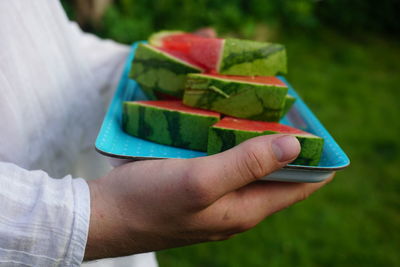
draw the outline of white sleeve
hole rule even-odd
[[[71,175],[60,179],[52,179],[44,171],[28,171],[13,164],[0,162],[0,265],[13,266],[80,266],[83,258],[87,239],[90,215],[90,197],[88,185],[83,179],[72,179]]]

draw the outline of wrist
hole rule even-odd
[[[104,183],[103,179],[98,179],[94,180],[88,181],[90,193],[91,205],[89,230],[84,259],[87,260],[91,260],[110,257],[121,256],[122,251],[117,244],[124,243],[123,237],[126,236],[127,226],[123,225],[124,220],[121,217],[118,211],[118,205],[108,191],[104,189]]]

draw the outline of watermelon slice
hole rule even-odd
[[[136,101],[132,102],[124,102],[123,107],[123,128],[127,133],[137,137],[163,144],[195,150],[206,151],[207,147],[208,133],[209,127],[219,121],[220,114],[210,111],[201,110],[185,106],[179,101]]]
[[[193,34],[178,32],[165,32],[165,31],[151,36],[149,40],[150,44],[164,49],[174,56],[183,55],[187,58],[191,58],[199,67],[203,68],[208,72],[233,75],[258,76],[272,76],[281,73],[286,73],[286,56],[285,47],[280,44],[234,39],[211,38]]]
[[[266,121],[278,121],[282,116],[288,89],[285,83],[275,77],[257,76],[232,76],[213,74],[189,74],[187,79],[183,101],[185,105],[211,110],[235,117]]]
[[[191,62],[190,59],[185,59],[184,56],[180,57],[172,56],[171,54],[160,49],[146,44],[140,44],[137,49],[132,64],[130,75],[131,78],[135,79],[149,99],[157,99],[161,95],[167,95],[182,99],[184,85],[186,78],[186,74],[203,72],[203,70]]]
[[[220,53],[223,43],[223,39],[203,37],[199,35],[179,33],[173,32],[169,34],[165,32],[161,32],[151,36],[149,40],[150,44],[163,50],[183,60],[189,60],[198,66],[208,71],[213,70],[218,63]]]
[[[228,117],[226,117],[211,127],[209,131],[208,147],[207,154],[213,154],[221,152],[243,142],[248,139],[258,136],[279,133],[289,134],[295,136],[299,141],[301,145],[301,151],[299,155],[292,164],[313,166],[318,165],[322,154],[323,144],[323,139],[319,137],[301,130],[274,122],[267,122],[253,121]]]

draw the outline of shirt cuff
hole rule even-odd
[[[71,266],[80,266],[83,260],[88,236],[90,217],[90,194],[89,187],[86,181],[82,178],[73,179],[74,217],[73,228],[70,245],[67,252],[67,258],[71,259]]]

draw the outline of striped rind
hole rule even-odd
[[[218,153],[224,151],[233,147],[251,138],[264,135],[275,134],[279,132],[274,131],[266,131],[262,132],[258,131],[247,131],[223,128],[213,126],[209,129],[207,153],[210,155]],[[299,156],[291,163],[293,164],[300,165],[317,166],[320,160],[321,159],[324,141],[324,139],[314,135],[301,135],[293,134],[299,141],[301,146],[301,150]]]
[[[192,77],[203,78],[207,78],[228,82],[234,82],[247,84],[251,84],[266,85],[280,87],[286,87],[287,89],[287,85],[284,83],[278,78],[274,76],[250,76],[228,75],[217,74],[205,73],[198,73],[196,74],[191,74]],[[263,81],[263,82],[256,81],[261,78],[265,79]]]
[[[278,74],[284,74],[287,72],[286,53],[285,47],[283,45],[274,43],[259,42],[247,40],[231,39],[226,39],[222,50],[220,59],[217,68],[217,72],[222,74],[252,76],[250,75],[261,76],[272,76]]]
[[[179,111],[175,111],[133,102],[124,102],[123,107],[123,127],[124,131],[131,135],[162,144],[195,150],[205,151],[207,147],[208,135],[208,131],[209,127],[219,121],[218,117],[199,114],[195,114]]]
[[[185,91],[183,99],[183,103],[189,106],[211,110],[235,117],[268,121],[277,121],[280,119],[285,102],[287,91],[287,87],[275,86],[256,83],[247,83],[243,81],[239,81],[226,79],[222,79],[213,76],[193,74],[189,74],[185,86]]]
[[[202,69],[188,63],[146,44],[140,44],[137,48],[130,72],[130,78],[133,78],[140,86],[149,99],[157,99],[155,91],[181,98],[183,94],[183,90],[186,79],[186,74],[202,72]]]
[[[322,138],[315,136],[297,136],[296,134],[296,137],[300,143],[301,147],[301,151],[298,157],[291,164],[302,165],[314,166],[318,165],[322,155],[322,153],[324,141]]]

